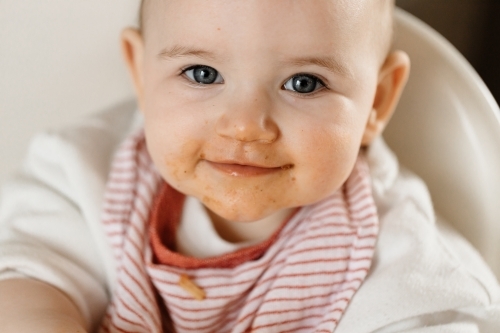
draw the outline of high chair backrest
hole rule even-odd
[[[437,212],[464,234],[480,251],[500,277],[500,127],[498,106],[476,73],[451,45],[426,25],[399,9],[396,13],[397,23],[396,47],[407,51],[412,59],[412,71],[410,80],[399,107],[385,134],[387,141],[396,152],[402,163],[424,178],[431,191]],[[139,0],[93,0],[79,1],[57,0],[1,0],[0,5],[0,156],[0,183],[19,162],[33,133],[47,127],[56,127],[82,114],[92,112],[132,97],[132,90],[122,64],[117,38],[121,27],[136,23]]]
[[[469,64],[449,42],[421,21],[401,10],[396,10],[397,21],[395,47],[409,53],[412,63],[410,79],[397,110],[383,136],[403,164],[423,178],[430,190],[436,212],[465,236],[480,252],[499,277],[500,275],[500,113],[498,105],[483,82]]]

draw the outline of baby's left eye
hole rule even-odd
[[[222,83],[224,81],[222,77],[217,70],[211,67],[203,65],[196,65],[188,68],[183,71],[183,74],[190,80],[199,84],[206,85]]]
[[[293,91],[302,94],[308,94],[320,89],[325,86],[322,81],[318,78],[312,75],[308,74],[297,74],[292,77],[284,84],[283,89]]]

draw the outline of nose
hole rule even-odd
[[[279,128],[272,116],[272,100],[266,93],[252,93],[248,92],[239,94],[234,93],[225,111],[219,118],[216,125],[216,131],[218,135],[243,142],[252,142],[273,143],[279,136]]]

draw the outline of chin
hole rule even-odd
[[[263,219],[271,215],[273,213],[253,212],[249,212],[248,209],[237,209],[231,208],[228,212],[228,210],[212,211],[224,219],[228,221],[247,223],[255,222]]]
[[[267,207],[264,209],[260,207],[250,207],[247,205],[239,205],[237,204],[228,206],[224,205],[217,204],[213,204],[213,202],[205,202],[203,199],[202,201],[206,208],[219,217],[225,220],[230,221],[236,222],[247,223],[258,221],[270,216],[276,211]]]

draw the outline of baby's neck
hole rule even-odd
[[[295,210],[294,208],[285,209],[277,212],[260,220],[249,222],[240,222],[230,221],[223,218],[214,213],[205,207],[205,208],[209,215],[213,225],[220,237],[227,241],[232,243],[249,242],[255,242],[262,241],[268,238],[281,227],[284,221],[291,216]]]

